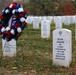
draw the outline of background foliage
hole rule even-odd
[[[29,1],[26,5],[25,3],[23,4],[27,10],[28,12],[28,14],[33,15],[72,15],[76,14],[76,1],[68,0],[29,0]],[[66,11],[65,12],[66,7],[68,10]],[[68,7],[65,6],[67,5]],[[69,5],[68,6],[68,4],[69,4]],[[70,9],[71,10],[69,10],[69,9]],[[70,13],[71,12],[73,13]]]
[[[26,9],[28,13],[28,15],[35,15],[36,17],[36,15],[40,16],[49,15],[75,15],[76,13],[76,0],[17,0],[18,3],[19,1],[24,7],[24,9]],[[14,1],[12,0],[0,0],[0,10],[1,10],[8,4]],[[16,0],[15,0],[15,1],[16,1]]]
[[[39,15],[37,16],[41,15],[39,16],[43,15],[41,16],[48,15],[75,15],[76,13],[76,1],[74,0],[14,0],[21,3],[24,7],[24,9],[26,9],[28,13],[28,15],[36,15],[34,16]],[[11,3],[12,2],[14,1],[12,0],[0,0],[0,10],[2,10],[6,5]],[[68,10],[67,11],[67,9],[68,9]],[[66,11],[65,12],[65,10],[66,10]]]

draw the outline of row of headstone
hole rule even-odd
[[[59,17],[61,18],[63,24],[64,23],[66,25],[68,25],[76,23],[76,15],[73,16],[28,16],[26,20],[26,21],[28,24],[32,24],[35,17],[38,19],[39,19],[39,23],[41,23],[42,20],[47,19],[45,20],[50,20],[50,23],[53,19],[55,23],[55,19]]]
[[[48,21],[49,21],[50,25],[51,24],[53,17],[47,16],[48,17],[43,16],[45,17],[39,17],[35,16],[37,17],[33,17],[33,29],[39,29],[39,24],[43,22],[41,21],[45,21],[43,20]]]
[[[76,21],[76,16],[62,16],[62,22],[66,25],[74,24]]]
[[[49,38],[50,36],[50,29],[51,25],[50,27],[52,20],[51,18],[51,20],[45,19],[43,21],[42,19],[41,26],[41,37],[44,38]],[[61,29],[62,27],[62,18],[58,16],[59,17],[55,17],[54,20],[56,29]]]
[[[33,29],[39,29],[39,25],[41,22],[41,25],[43,20],[47,21],[47,19],[50,23],[50,26],[52,22],[54,19],[55,27],[56,29],[61,28],[62,28],[63,23],[66,25],[68,25],[76,23],[76,19],[75,21],[76,17],[76,16],[53,16],[55,17],[51,16],[28,16],[26,20],[28,24],[32,24],[33,22]],[[41,36],[41,38],[43,34],[42,33],[43,33],[42,29],[44,28],[41,28]],[[48,33],[49,35],[49,32],[45,32]],[[41,27],[43,27],[42,25]],[[46,35],[46,37],[47,37],[47,36]]]

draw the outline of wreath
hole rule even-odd
[[[18,38],[19,37],[20,37],[22,30],[24,30],[25,27],[27,23],[26,24],[27,15],[26,10],[23,10],[23,6],[21,4],[17,3],[14,2],[14,3],[7,5],[7,8],[6,6],[2,12],[2,14],[0,16],[0,33],[2,36],[2,38],[7,40],[8,41],[12,40],[13,39],[17,40]]]

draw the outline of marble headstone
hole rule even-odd
[[[71,30],[65,29],[57,29],[53,31],[53,64],[56,65],[62,66],[69,67],[70,64],[72,59],[72,35]]]
[[[48,20],[43,20],[41,23],[41,37],[44,38],[49,38],[50,36],[50,21]]]
[[[12,40],[8,42],[7,40],[2,39],[2,46],[3,56],[7,56],[11,57],[16,56],[16,40],[12,39]]]
[[[39,22],[39,17],[34,17],[33,20],[33,29],[39,29],[39,24],[40,20]]]
[[[62,17],[60,16],[56,16],[55,15],[54,20],[56,27],[56,29],[58,29],[62,28]]]

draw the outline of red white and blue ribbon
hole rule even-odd
[[[17,40],[18,38],[21,34],[22,30],[24,30],[25,27],[27,23],[26,24],[27,15],[26,10],[23,10],[23,6],[21,4],[17,3],[14,2],[14,3],[7,5],[2,12],[2,14],[0,16],[0,32],[2,36],[2,38],[8,40],[6,41],[11,41],[9,40],[13,39]]]

